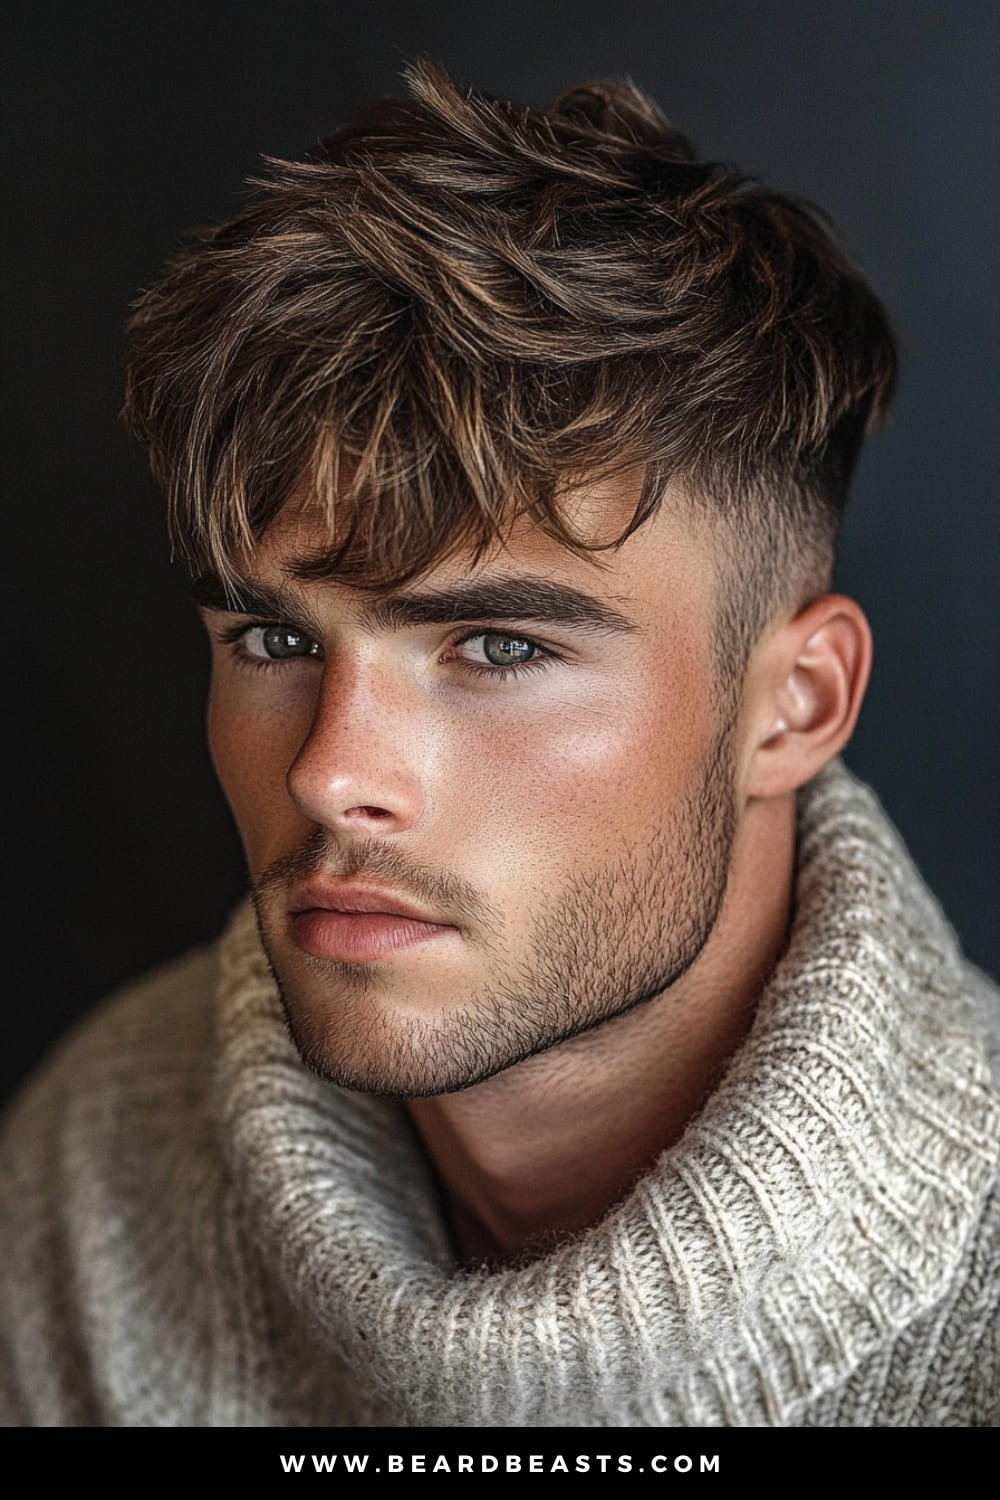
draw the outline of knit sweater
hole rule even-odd
[[[3,1151],[2,1329],[7,1349],[0,1393],[10,1423],[61,1425],[830,1426],[986,1425],[997,1421],[1000,1278],[997,1097],[990,1081],[990,1037],[997,1037],[997,992],[961,959],[955,940],[872,794],[835,766],[801,794],[795,912],[789,948],[760,998],[753,1029],[706,1106],[630,1195],[595,1227],[531,1264],[475,1273],[457,1267],[427,1164],[402,1105],[341,1090],[306,1072],[290,1042],[249,910],[240,910],[217,950],[189,957],[114,1001],[73,1039],[16,1108]]]

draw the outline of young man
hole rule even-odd
[[[990,1423],[996,1414],[997,1105],[988,1070],[996,997],[969,967],[874,798],[837,765],[866,687],[871,639],[860,607],[829,589],[835,537],[861,438],[885,414],[895,370],[884,314],[810,207],[696,160],[687,143],[633,87],[586,85],[538,112],[464,93],[420,67],[410,100],[378,104],[300,165],[278,164],[257,202],[188,249],[138,305],[129,362],[129,411],[168,493],[175,536],[193,562],[214,658],[209,724],[214,761],[245,843],[254,896],[217,946],[151,978],[90,1023],[22,1102],[7,1139],[7,1383],[12,1421],[112,1425],[937,1425]]]

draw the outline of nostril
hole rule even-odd
[[[383,819],[391,816],[389,810],[380,807],[370,806],[357,806],[345,810],[344,816],[371,819]]]

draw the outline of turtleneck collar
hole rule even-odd
[[[997,1114],[980,1045],[964,998],[961,960],[953,936],[872,794],[836,765],[800,794],[795,918],[787,952],[760,998],[754,1028],[706,1107],[624,1202],[589,1232],[531,1264],[486,1274],[456,1269],[427,1164],[402,1105],[341,1090],[306,1072],[288,1037],[250,908],[239,911],[222,945],[218,1103],[224,1146],[251,1238],[322,1346],[352,1369],[357,1420],[433,1426],[588,1425],[785,1425],[934,1304],[955,1270],[996,1169]]]

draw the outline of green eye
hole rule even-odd
[[[531,660],[538,649],[530,640],[494,633],[482,635],[482,647],[485,658],[492,665],[499,667],[507,667],[519,665]]]
[[[312,638],[292,627],[280,625],[272,625],[264,627],[256,627],[247,634],[247,646],[251,654],[261,656],[273,660],[279,660],[316,654],[316,645]]]

